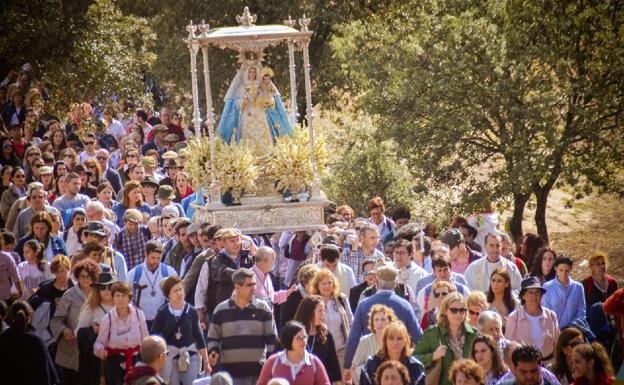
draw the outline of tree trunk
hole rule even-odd
[[[523,216],[526,205],[529,198],[531,194],[519,194],[513,193],[514,201],[514,207],[513,212],[510,223],[510,234],[517,246],[521,240],[523,235],[522,224]]]
[[[552,187],[548,185],[544,186],[539,189],[534,189],[537,201],[535,214],[534,219],[537,229],[538,235],[542,237],[547,243],[549,242],[547,225],[546,220],[546,214],[548,197]]]

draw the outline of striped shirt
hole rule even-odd
[[[212,321],[208,331],[207,348],[210,353],[214,351],[220,354],[220,360],[223,369],[236,378],[251,377],[258,377],[267,356],[275,351],[276,339],[276,328],[272,313],[268,305],[263,301],[254,298],[248,306],[242,309],[237,306],[232,298],[222,302],[215,308]]]

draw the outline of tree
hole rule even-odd
[[[434,2],[409,2],[395,12],[392,24],[382,19],[367,23],[353,22],[346,25],[331,44],[346,77],[351,80],[350,91],[361,93],[360,108],[379,117],[376,123],[387,138],[393,138],[403,144],[398,150],[420,179],[434,186],[439,184],[456,185],[468,196],[486,196],[493,200],[509,197],[513,200],[512,235],[518,241],[522,235],[522,216],[528,200],[535,194],[537,202],[535,220],[540,236],[549,239],[545,215],[549,193],[557,183],[570,183],[580,197],[596,186],[600,191],[624,192],[624,183],[618,176],[623,164],[624,139],[621,120],[624,104],[624,52],[622,24],[624,12],[617,2],[503,1],[469,2],[447,0]]]
[[[150,69],[156,58],[151,51],[156,37],[145,18],[124,15],[113,0],[65,2],[55,0],[51,2],[23,2],[5,7],[4,12],[11,24],[17,28],[6,35],[0,34],[0,51],[9,59],[9,66],[5,70],[16,68],[25,62],[31,62],[37,77],[43,80],[50,89],[50,111],[62,114],[67,113],[70,103],[98,98],[102,102],[109,101],[112,97],[134,99],[143,94],[143,74]]]

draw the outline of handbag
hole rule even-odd
[[[431,366],[425,370],[426,375],[425,378],[425,385],[439,385],[441,381],[442,367],[442,362],[443,358],[433,361]],[[440,343],[439,346],[443,346],[441,336],[439,330],[439,326],[436,325],[435,327],[438,333]]]

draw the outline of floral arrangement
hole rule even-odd
[[[185,170],[189,172],[193,184],[196,186],[202,185],[207,188],[211,180],[210,171],[210,140],[208,136],[201,136],[199,139],[194,137],[188,141],[187,160],[185,166]]]
[[[69,117],[70,121],[75,127],[74,132],[77,134],[81,141],[85,138],[87,133],[93,133],[98,130],[92,107],[89,103],[83,102],[81,103],[72,103],[70,107]]]
[[[255,192],[257,188],[255,183],[259,175],[258,158],[254,156],[249,146],[242,143],[237,144],[233,142],[228,145],[220,139],[216,141],[215,164],[215,173],[223,192],[233,189],[239,195],[242,191],[251,192]]]
[[[271,154],[265,158],[262,165],[266,174],[274,178],[277,182],[276,189],[281,192],[288,190],[292,192],[297,192],[308,188],[313,181],[314,177],[310,147],[310,141],[308,130],[302,126],[295,127],[292,137],[285,135],[278,138]],[[322,139],[317,138],[315,142],[315,154],[319,175],[324,171],[327,159],[327,155],[324,144]]]

